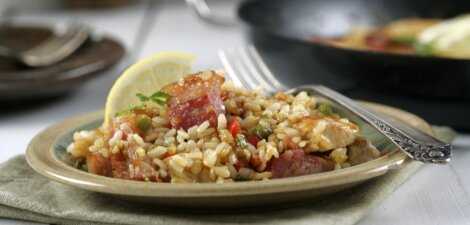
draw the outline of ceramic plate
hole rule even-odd
[[[201,208],[224,209],[248,206],[267,205],[278,205],[308,200],[310,201],[324,198],[331,194],[347,189],[375,177],[383,175],[388,171],[410,161],[403,152],[393,149],[393,145],[384,137],[377,133],[370,127],[346,112],[339,109],[334,109],[341,114],[353,120],[363,128],[363,134],[368,138],[380,149],[387,149],[388,154],[372,161],[345,169],[310,175],[264,181],[251,181],[220,184],[185,184],[151,183],[116,179],[95,175],[81,171],[67,164],[63,159],[67,147],[71,142],[73,133],[78,130],[95,128],[102,124],[102,111],[95,112],[86,114],[59,122],[49,127],[40,133],[32,140],[27,149],[26,158],[30,166],[40,174],[55,181],[82,189],[108,194],[134,201],[156,204],[167,207]],[[432,133],[430,126],[422,119],[414,115],[395,108],[371,103],[364,103],[366,106],[401,120],[415,127],[428,133]]]

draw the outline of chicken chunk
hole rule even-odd
[[[294,123],[294,127],[299,130],[304,140],[305,139],[309,139],[310,141],[309,145],[305,148],[306,151],[311,152],[319,151],[321,152],[343,147],[344,147],[354,142],[354,141],[359,134],[359,127],[355,124],[351,122],[344,120],[336,120],[332,118],[328,117],[315,117],[309,116],[305,117],[295,124]]]
[[[351,144],[347,146],[348,156],[348,161],[352,166],[367,162],[377,158],[380,157],[380,151],[377,150],[375,146],[373,146],[371,142],[365,138],[361,136],[355,139],[354,143]]]

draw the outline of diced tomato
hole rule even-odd
[[[252,154],[250,158],[250,163],[253,168],[255,168],[259,167],[262,163],[261,159],[260,159],[259,155],[255,154]]]
[[[231,133],[234,138],[236,138],[238,134],[239,134],[241,130],[241,126],[239,120],[234,117],[233,117],[230,122],[227,128],[227,130]]]
[[[255,135],[250,135],[247,140],[248,142],[249,143],[255,147],[256,148],[258,143],[260,140],[260,138]]]
[[[241,168],[249,168],[250,166],[249,162],[245,159],[241,158],[243,159],[239,159],[234,165],[234,166],[237,171]]]

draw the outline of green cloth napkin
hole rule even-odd
[[[319,224],[323,225],[338,224],[353,224],[357,222],[424,164],[416,162],[410,163],[401,169],[392,171],[381,177],[372,180],[323,201],[280,210],[272,211],[230,214],[188,214],[163,212],[153,208],[124,202],[105,195],[78,189],[49,180],[39,175],[28,166],[23,156],[17,156],[0,165],[0,217],[17,219],[56,224],[167,224],[171,225],[188,224],[270,224]],[[436,134],[440,139],[450,142],[455,136],[455,132],[448,128],[435,128]]]

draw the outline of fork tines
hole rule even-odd
[[[285,90],[288,88],[279,82],[274,76],[268,68],[266,64],[256,49],[253,45],[250,45],[245,47],[232,48],[218,51],[219,56],[231,80],[237,85],[253,90],[262,85],[265,91],[269,93],[274,93]]]

